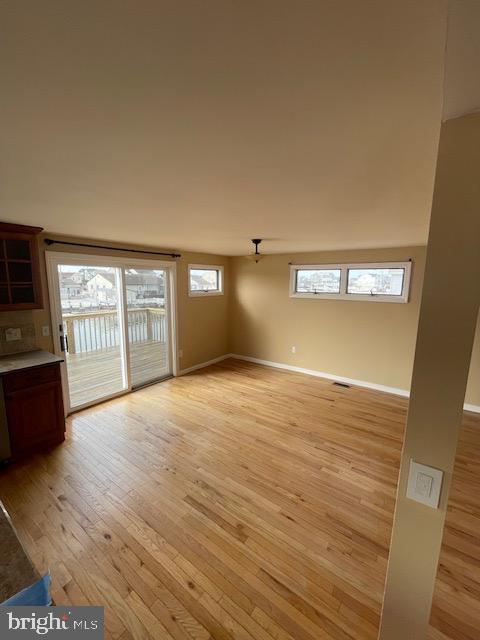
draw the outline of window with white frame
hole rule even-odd
[[[223,295],[223,266],[201,265],[188,265],[188,284],[190,296],[202,296]]]
[[[404,303],[408,302],[411,270],[411,261],[406,262],[376,263],[313,265],[290,265],[290,297],[296,297],[371,301],[384,302],[397,302]]]

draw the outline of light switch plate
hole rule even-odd
[[[439,505],[443,476],[442,471],[411,460],[407,488],[407,497],[411,499],[431,507],[437,509]]]
[[[42,327],[42,336],[46,337],[50,336],[50,327],[47,325],[43,326]]]

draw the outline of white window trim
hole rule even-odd
[[[188,282],[188,295],[191,297],[198,297],[217,296],[224,295],[224,267],[220,265],[189,264],[187,272]],[[219,277],[219,289],[217,290],[204,291],[200,290],[192,290],[190,284],[190,273],[192,269],[198,269],[213,270],[218,271]]]
[[[290,297],[295,298],[303,298],[326,299],[358,301],[371,302],[383,302],[406,303],[409,301],[409,297],[411,273],[412,261],[405,262],[363,263],[321,264],[314,264],[290,265]],[[380,294],[353,294],[347,293],[347,280],[348,270],[363,268],[400,268],[405,270],[403,291],[401,296],[386,295]],[[299,270],[308,270],[336,269],[341,271],[340,278],[340,293],[302,293],[296,291],[296,272]]]

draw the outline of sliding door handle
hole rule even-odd
[[[68,354],[68,337],[63,335],[61,335],[60,338],[60,346],[61,350],[63,353],[67,352]]]

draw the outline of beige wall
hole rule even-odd
[[[468,381],[465,402],[480,406],[480,313],[477,320],[477,324],[475,338],[472,354]]]
[[[232,258],[232,288],[230,342],[233,353],[300,367],[406,390],[410,387],[426,251],[425,246],[363,251],[345,251],[299,254],[271,255],[256,264],[242,258]],[[402,261],[413,258],[412,284],[409,304],[403,304],[315,299],[289,298],[289,263],[313,263]],[[480,330],[478,330],[466,402],[480,405]],[[296,354],[291,353],[291,346],[296,346]]]
[[[184,369],[222,355],[229,351],[228,337],[229,275],[229,259],[224,256],[194,253],[182,253],[182,257],[177,260],[177,313],[178,347],[183,350],[183,356],[180,360],[180,368]],[[39,310],[12,312],[1,312],[0,323],[4,326],[9,323],[13,326],[20,324],[33,322],[35,326],[36,340],[37,346],[51,351],[53,347],[52,337],[42,337],[42,326],[50,324],[50,314],[44,254],[46,247],[43,241],[44,237],[55,238],[82,242],[82,239],[44,234],[39,237],[40,257],[44,302],[44,308]],[[225,269],[225,295],[202,298],[188,297],[187,273],[188,263],[222,265]],[[110,255],[144,259],[148,257],[144,255],[117,251],[113,253],[106,250],[84,249],[60,244],[49,247],[50,250],[79,253],[96,253],[100,255]],[[98,244],[99,240],[90,238],[83,241]],[[151,247],[132,246],[131,248],[152,250]],[[158,251],[166,251],[160,247]],[[158,259],[168,259],[159,256]],[[110,244],[102,241],[101,244]],[[127,246],[124,242],[121,246]]]
[[[194,365],[205,362],[229,352],[228,314],[231,283],[229,264],[230,259],[224,256],[213,256],[208,254],[184,253],[181,259],[177,259],[177,317],[179,336],[179,348],[183,350],[183,357],[180,362],[181,369],[185,369]],[[224,286],[225,292],[223,296],[192,297],[188,296],[188,288],[187,271],[189,263],[224,265]]]

